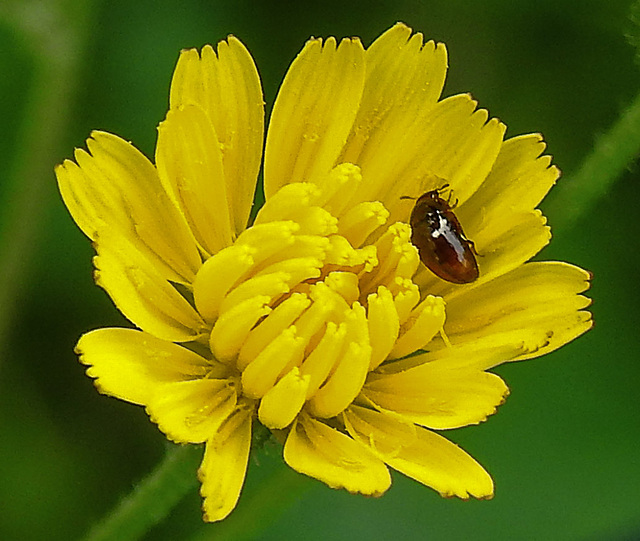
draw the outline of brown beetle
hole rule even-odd
[[[436,275],[444,280],[457,284],[465,284],[475,281],[479,275],[479,271],[475,255],[477,255],[473,242],[467,239],[457,218],[452,209],[455,205],[450,205],[450,200],[444,200],[441,196],[442,192],[449,185],[445,185],[440,188],[425,193],[417,199],[410,216],[410,223],[412,230],[411,241],[418,249],[421,261]]]

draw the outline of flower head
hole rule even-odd
[[[493,480],[475,460],[436,431],[477,424],[496,411],[509,392],[503,380],[486,370],[502,363],[536,357],[560,347],[590,328],[589,300],[579,294],[588,288],[589,273],[566,263],[528,261],[548,243],[551,234],[537,205],[559,177],[538,134],[505,139],[505,127],[464,94],[440,99],[447,66],[446,49],[398,23],[365,50],[358,39],[311,39],[290,67],[274,105],[264,151],[265,204],[249,226],[251,205],[262,158],[264,109],[259,77],[249,53],[234,36],[212,48],[182,51],[171,85],[170,110],[159,128],[155,165],[122,138],[95,131],[83,149],[56,169],[60,190],[74,221],[95,244],[95,278],[137,329],[113,328],[94,330],[81,338],[76,349],[101,392],[145,407],[152,420],[173,442],[206,444],[200,475],[206,520],[221,520],[234,509],[243,483],[256,419],[284,442],[284,459],[293,469],[350,492],[379,496],[390,487],[389,466],[448,496],[487,498],[493,495]],[[409,222],[416,197],[446,185],[457,219],[475,248],[480,276],[462,285],[441,279],[421,262]],[[433,226],[433,236],[453,234],[442,221]]]

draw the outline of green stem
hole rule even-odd
[[[597,140],[591,153],[584,161],[576,173],[561,181],[553,191],[545,211],[552,219],[554,230],[570,227],[593,208],[599,199],[606,195],[615,181],[619,178],[640,153],[640,94],[637,95],[610,130]]]
[[[187,493],[197,487],[196,471],[202,458],[202,449],[192,445],[185,446],[173,446],[159,466],[128,495],[119,504],[104,520],[94,526],[86,537],[86,541],[126,541],[138,539],[146,533],[149,529],[162,521]]]

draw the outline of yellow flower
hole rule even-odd
[[[94,330],[81,338],[76,348],[100,392],[143,406],[169,439],[181,443],[206,443],[200,474],[206,521],[220,521],[234,509],[245,477],[254,420],[258,420],[284,442],[284,459],[293,469],[350,492],[379,496],[391,486],[388,465],[447,496],[489,498],[493,493],[493,480],[473,458],[435,431],[483,422],[509,394],[504,381],[487,370],[504,362],[534,358],[564,345],[590,328],[589,300],[579,294],[588,288],[589,273],[560,262],[528,262],[551,238],[544,216],[535,208],[559,176],[538,134],[504,139],[505,127],[464,94],[440,100],[447,64],[446,49],[398,23],[365,50],[358,39],[310,39],[290,68],[275,103],[266,140],[264,175],[266,202],[249,227],[250,211],[262,156],[264,109],[259,77],[250,54],[234,36],[214,48],[182,51],[172,82],[169,112],[159,131],[154,165],[127,141],[103,132],[94,132],[83,150],[56,168],[60,190],[74,221],[95,244],[95,278],[126,317],[141,330],[114,328]],[[421,263],[408,224],[415,198],[446,183],[456,203],[455,214],[476,247],[480,276],[469,284],[457,285],[438,278]]]

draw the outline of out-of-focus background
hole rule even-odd
[[[77,539],[161,460],[168,444],[142,409],[98,394],[72,351],[78,336],[92,328],[128,324],[92,280],[92,248],[67,214],[56,189],[52,167],[85,141],[92,129],[107,130],[132,141],[152,158],[157,126],[166,112],[170,78],[180,49],[219,41],[232,32],[248,46],[258,65],[269,109],[288,65],[309,36],[360,36],[366,45],[399,19],[448,46],[450,69],[444,95],[467,92],[508,125],[508,136],[540,131],[568,183],[601,134],[607,132],[640,89],[640,70],[624,34],[631,32],[628,0],[515,0],[409,0],[296,2],[111,0],[107,1],[4,0],[0,8],[0,385],[0,540]],[[260,496],[260,478],[280,468],[275,447],[253,464],[238,509],[246,521],[254,498],[270,497],[274,513],[259,518],[250,539],[354,540],[471,539],[631,540],[640,538],[640,311],[639,172],[633,163],[614,186],[575,222],[554,229],[555,238],[541,258],[566,260],[593,271],[595,329],[553,355],[496,369],[513,391],[496,415],[483,425],[455,431],[449,435],[488,468],[497,483],[494,501],[444,500],[430,490],[396,473],[392,489],[380,500],[352,496],[309,480],[296,498],[279,492]],[[198,495],[195,488],[164,522],[150,532],[145,539],[215,539],[218,529],[201,523]],[[562,207],[549,215],[551,225],[562,222]],[[553,210],[553,193],[542,206]]]

